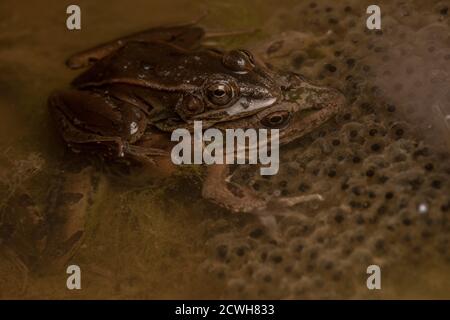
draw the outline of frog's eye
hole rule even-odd
[[[289,112],[285,111],[277,111],[279,112],[274,112],[264,117],[261,121],[262,125],[269,128],[282,128],[286,126],[289,122],[291,117]]]
[[[206,88],[206,95],[209,101],[213,104],[217,106],[223,106],[228,104],[234,97],[234,91],[232,87],[232,86],[227,83],[223,82],[218,82],[210,84]]]
[[[253,55],[249,51],[245,50],[232,50],[232,51],[225,53],[223,57],[223,64],[228,68],[236,72],[247,72],[251,70],[255,67],[255,61]]]

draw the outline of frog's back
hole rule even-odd
[[[72,84],[80,88],[113,83],[122,83],[135,84],[158,89],[173,90],[195,88],[201,85],[207,75],[213,73],[227,73],[227,69],[222,63],[221,55],[214,51],[202,49],[194,51],[188,51],[174,45],[162,42],[130,42],[117,51],[99,61],[75,79]]]

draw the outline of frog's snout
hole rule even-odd
[[[338,89],[326,87],[313,87],[312,92],[309,96],[310,103],[309,104],[313,109],[317,110],[328,109],[332,109],[336,112],[342,107],[346,104],[346,99],[344,94],[340,91]]]

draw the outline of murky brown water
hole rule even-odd
[[[14,251],[3,242],[3,230],[0,236],[0,298],[7,298],[241,298],[319,298],[323,297],[404,298],[450,298],[450,262],[448,221],[450,185],[450,166],[446,144],[450,139],[449,122],[444,119],[450,112],[448,92],[450,48],[448,2],[388,1],[381,3],[383,34],[364,31],[366,3],[359,1],[234,1],[76,1],[82,7],[82,31],[70,32],[65,27],[66,7],[74,1],[17,1],[3,0],[0,5],[0,130],[2,191],[2,207],[15,190],[25,188],[42,208],[64,150],[49,121],[46,99],[53,89],[66,87],[76,73],[66,68],[63,62],[70,54],[113,38],[153,26],[177,24],[195,19],[207,9],[209,14],[201,23],[209,30],[262,29],[259,33],[221,42],[229,46],[250,46],[264,55],[268,44],[283,38],[282,51],[266,57],[275,65],[305,74],[312,79],[344,91],[349,101],[349,108],[319,134],[315,134],[284,152],[287,167],[295,160],[304,170],[301,176],[288,176],[286,192],[296,192],[299,181],[317,181],[318,190],[333,199],[318,208],[298,208],[297,218],[280,219],[282,238],[275,243],[268,237],[254,237],[256,229],[263,227],[252,217],[236,217],[199,198],[202,178],[196,170],[184,170],[167,180],[136,184],[106,175],[100,175],[97,189],[88,213],[85,241],[72,261],[82,268],[82,291],[66,290],[65,270],[42,273],[31,272],[15,258]],[[378,154],[387,163],[380,174],[392,178],[387,184],[370,180],[364,176],[367,164],[345,163],[345,156],[354,152],[363,160],[372,156],[366,145],[372,138],[383,147]],[[374,293],[365,289],[365,268],[372,263],[380,264],[383,270],[382,291]],[[349,211],[349,222],[339,226],[330,222],[339,207]],[[379,130],[358,140],[346,139],[346,133],[356,130],[362,132],[370,126]],[[428,205],[427,219],[417,218],[417,204]],[[368,191],[368,200],[350,190],[357,185]],[[301,225],[313,231],[301,234],[287,227]],[[341,146],[327,152],[324,146],[333,144],[337,137]],[[283,175],[263,191],[278,189]],[[302,241],[303,253],[292,253],[292,247]],[[392,190],[395,202],[387,202],[385,194]],[[355,224],[359,216],[370,222]],[[330,176],[328,166],[338,169]],[[410,229],[403,227],[411,220]],[[309,159],[303,168],[302,159]]]

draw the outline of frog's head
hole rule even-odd
[[[152,108],[175,113],[184,121],[202,120],[213,124],[224,121],[232,120],[253,114],[275,103],[281,97],[281,91],[273,73],[268,69],[264,63],[245,50],[235,50],[223,52],[215,49],[186,50],[168,43],[158,42],[130,42],[119,50],[96,62],[91,68],[80,75],[73,81],[73,85],[80,89],[87,89],[118,84],[126,85],[129,92],[140,91],[139,96],[151,104]],[[143,92],[142,88],[148,90]]]
[[[262,126],[268,128],[279,128],[279,132],[280,144],[285,144],[302,137],[316,129],[332,118],[340,112],[346,104],[345,96],[339,91],[333,88],[315,85],[306,80],[300,75],[293,73],[287,73],[282,76],[287,80],[287,85],[283,89],[283,97],[279,104],[270,110],[264,110],[257,115]]]
[[[344,95],[336,89],[314,85],[307,81],[300,75],[292,73],[288,73],[280,76],[278,80],[281,85],[282,91],[282,98],[275,104],[248,117],[240,119],[235,121],[223,123],[218,125],[221,129],[230,128],[254,128],[279,129],[279,138],[280,144],[286,144],[307,134],[319,127],[340,112],[345,105],[346,101]]]
[[[270,106],[277,102],[281,96],[281,90],[272,72],[267,68],[265,64],[248,51],[244,50],[234,50],[223,53],[211,49],[208,59],[197,54],[198,59],[201,59],[203,72],[202,83],[195,92],[187,92],[179,102],[176,108],[178,114],[185,120],[202,120],[210,124],[237,119],[253,114]]]

